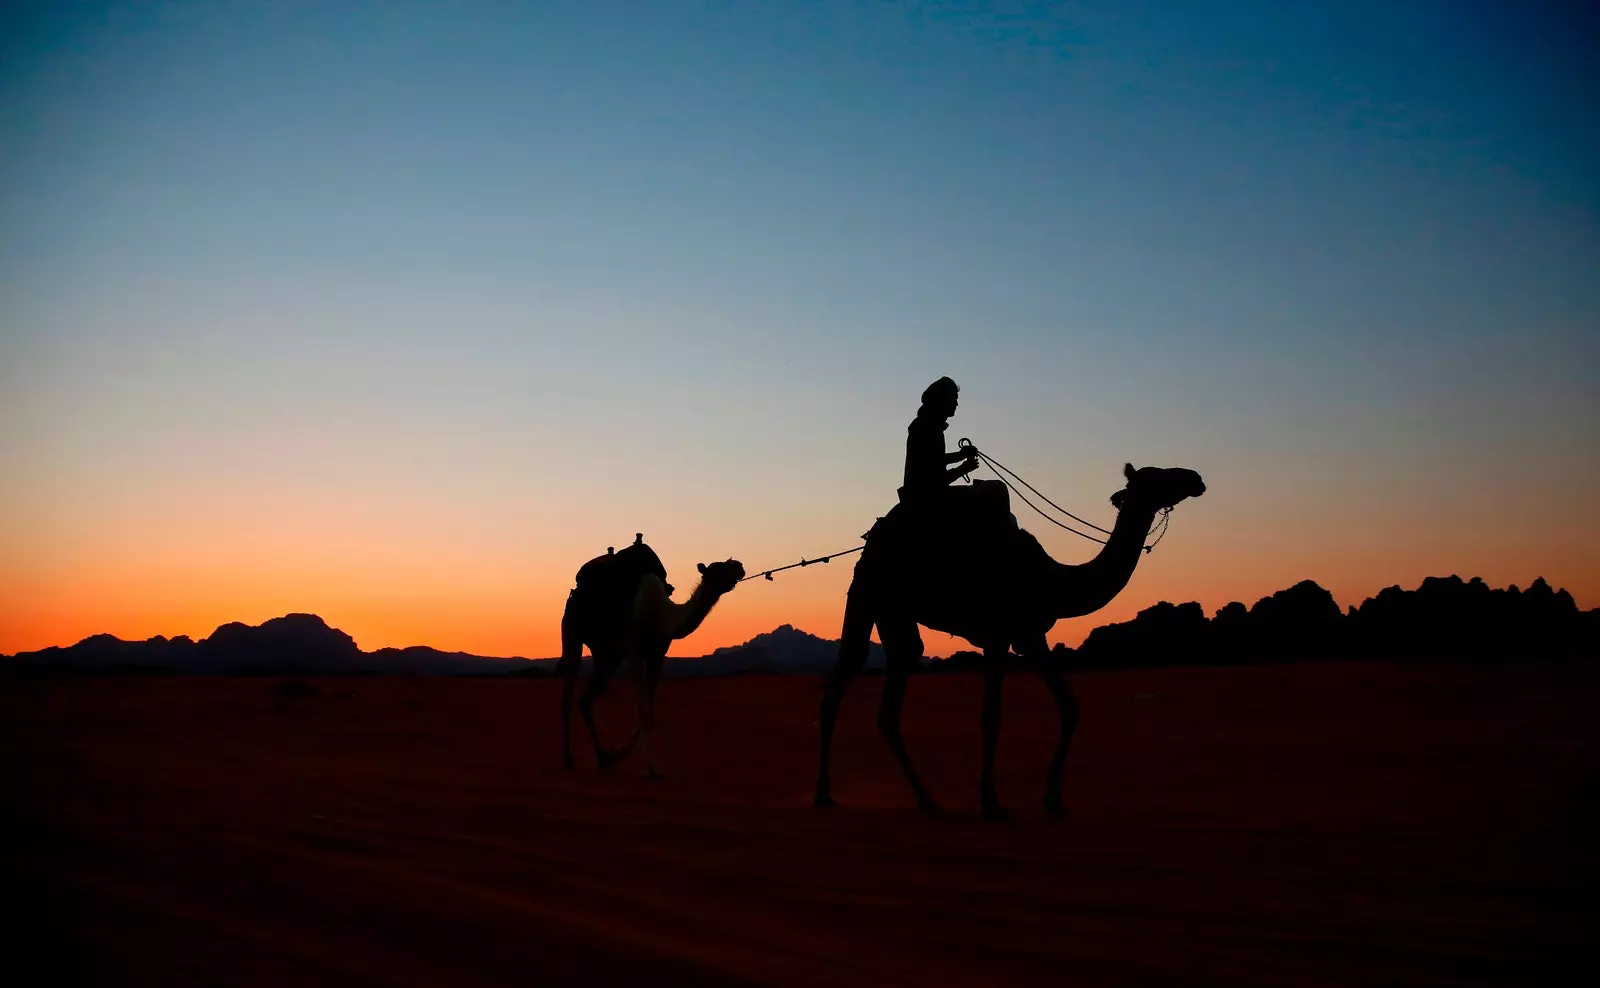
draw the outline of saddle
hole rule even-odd
[[[964,486],[952,485],[909,497],[905,487],[899,489],[900,506],[890,512],[900,516],[903,535],[912,535],[914,530],[921,530],[917,534],[934,537],[944,534],[973,535],[998,533],[1019,528],[1010,508],[1009,490],[1003,482],[992,480],[979,480]]]
[[[970,485],[945,487],[910,499],[901,488],[901,503],[881,518],[867,534],[869,541],[885,540],[896,546],[892,556],[908,567],[918,580],[944,584],[980,577],[981,573],[991,573],[1015,550],[1021,530],[1010,509],[1009,490],[1001,481],[979,480]]]
[[[642,541],[642,536],[637,536],[633,544],[619,551],[608,549],[607,553],[589,560],[577,572],[571,598],[591,624],[598,621],[601,626],[619,628],[626,624],[641,580],[648,575],[660,578],[670,595],[673,589],[666,581],[667,571],[656,553]]]

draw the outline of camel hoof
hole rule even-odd
[[[575,761],[572,755],[570,753],[563,756],[563,767],[565,771],[574,771],[576,767]]]
[[[597,766],[602,771],[608,771],[615,767],[622,759],[623,753],[613,749],[607,749],[597,752]]]
[[[1045,811],[1054,817],[1063,818],[1068,814],[1059,796],[1046,796],[1043,800],[1043,804]]]
[[[918,807],[921,812],[931,815],[942,813],[942,807],[936,802],[930,798],[924,798],[919,801]]]
[[[813,807],[825,808],[838,806],[836,802],[829,794],[823,792],[819,792],[814,796],[813,803]]]
[[[1015,821],[1014,816],[1003,807],[997,804],[983,806],[982,813],[983,819],[991,822],[1010,823]]]
[[[643,777],[648,780],[660,781],[666,778],[656,768],[651,767],[643,773]]]

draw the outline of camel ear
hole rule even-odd
[[[707,569],[705,563],[697,563],[697,569],[700,574],[704,575]]]
[[[1132,480],[1136,472],[1134,466],[1130,463],[1125,463],[1124,472],[1125,478]]]

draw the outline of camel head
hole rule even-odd
[[[1120,511],[1126,506],[1136,504],[1158,510],[1172,507],[1185,498],[1202,496],[1207,488],[1197,471],[1183,468],[1168,468],[1148,467],[1136,469],[1131,463],[1126,463],[1124,471],[1128,486],[1110,496],[1111,503]]]
[[[746,576],[744,568],[739,561],[730,559],[722,562],[700,563],[696,565],[702,578],[703,586],[720,596],[732,590]]]

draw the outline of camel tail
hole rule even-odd
[[[563,761],[565,767],[570,770],[575,766],[570,744],[570,723],[574,687],[582,666],[583,641],[576,613],[574,596],[569,596],[561,622],[561,655],[554,672],[564,681],[561,702]]]

